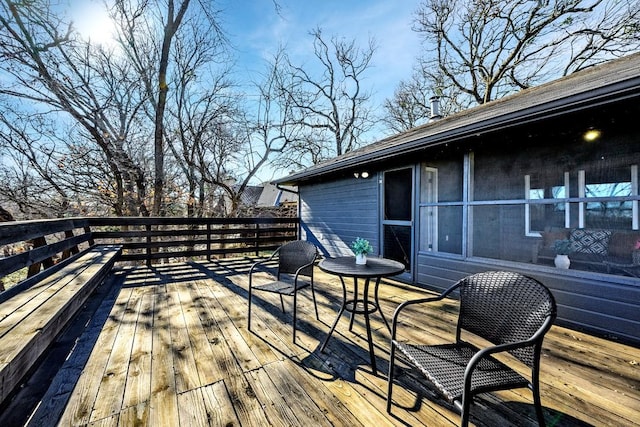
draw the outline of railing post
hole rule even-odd
[[[70,248],[63,251],[61,259],[62,260],[69,258],[72,255],[78,254],[79,253],[79,249],[77,245],[75,245]],[[65,238],[70,238],[74,237],[73,230],[65,230]]]
[[[256,222],[255,227],[255,255],[256,257],[259,256],[260,248],[260,243],[259,239],[260,235],[260,230],[259,223]]]
[[[151,245],[152,241],[151,232],[151,224],[145,224],[145,228],[147,233],[146,239],[147,245],[146,250],[147,258],[146,262],[148,267],[152,267],[151,258],[151,252],[152,254]]]
[[[211,259],[211,223],[207,223],[207,259],[210,263]]]
[[[45,269],[50,267],[54,265],[52,257],[49,257],[40,262],[37,262],[29,266],[28,269],[27,277],[30,277],[36,274],[40,271],[41,265]],[[37,248],[40,247],[48,245],[44,236],[40,236],[32,240],[33,244],[33,248]]]
[[[89,225],[88,225],[84,227],[84,232],[88,234],[91,234],[91,229]],[[93,238],[91,238],[88,240],[88,244],[91,246],[94,246],[95,244],[95,242]]]

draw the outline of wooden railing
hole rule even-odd
[[[157,217],[109,217],[105,218],[77,218],[8,222],[0,223],[0,280],[17,271],[27,269],[27,277],[33,276],[43,269],[52,268],[61,261],[95,244],[122,244],[123,252],[120,261],[145,262],[149,265],[158,260],[184,260],[194,258],[211,258],[243,253],[255,255],[275,249],[283,243],[298,238],[298,218],[179,218]]]

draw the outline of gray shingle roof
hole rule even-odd
[[[363,165],[369,162],[387,159],[429,146],[434,146],[471,135],[475,135],[566,113],[605,104],[626,98],[640,95],[640,52],[601,65],[592,67],[551,82],[521,91],[517,93],[486,104],[475,107],[381,140],[343,155],[326,161],[274,181],[279,184],[295,184],[319,177],[325,174],[337,172]]]

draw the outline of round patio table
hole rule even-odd
[[[346,311],[351,313],[349,330],[352,331],[354,316],[359,313],[364,315],[372,370],[375,375],[377,371],[369,315],[378,311],[387,327],[390,331],[389,324],[380,307],[378,297],[378,290],[381,279],[399,274],[405,271],[405,265],[394,260],[384,258],[368,257],[366,265],[359,265],[355,263],[355,257],[346,257],[328,258],[321,261],[318,266],[324,272],[339,276],[343,290],[342,306],[326,338],[319,351],[323,352],[342,315]],[[345,277],[353,277],[353,298],[347,299],[347,287],[344,280]],[[369,282],[375,278],[374,301],[369,301]],[[358,292],[358,279],[364,279],[364,288],[361,297]]]

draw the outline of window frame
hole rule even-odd
[[[525,187],[524,191],[525,197],[524,213],[525,217],[525,236],[530,237],[541,237],[541,232],[544,230],[531,230],[531,205],[536,204],[553,204],[564,203],[565,207],[565,216],[564,225],[566,229],[570,227],[571,212],[570,207],[570,174],[566,170],[563,174],[563,183],[565,195],[565,198],[542,199],[530,199],[531,182],[531,174],[524,174]]]

